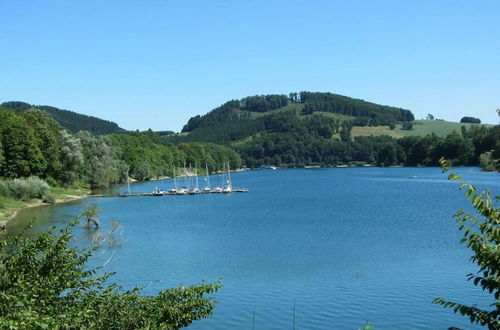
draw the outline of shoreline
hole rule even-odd
[[[20,205],[10,207],[0,210],[0,230],[4,230],[8,228],[10,224],[14,223],[16,217],[20,211],[30,208],[46,206],[51,205],[61,204],[85,198],[92,196],[91,191],[86,189],[84,195],[63,194],[59,194],[56,199],[54,203],[47,203],[40,199],[27,202],[17,201],[22,204]]]

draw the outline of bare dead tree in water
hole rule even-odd
[[[100,226],[100,222],[97,218],[97,215],[102,212],[98,207],[98,203],[97,202],[87,207],[87,208],[83,213],[83,214],[87,219],[87,228],[90,228],[91,224],[91,222],[94,226],[94,228],[99,228]]]

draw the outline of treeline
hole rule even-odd
[[[173,166],[190,165],[205,169],[205,162],[211,171],[220,170],[225,162],[230,161],[232,168],[240,167],[241,159],[232,149],[222,146],[205,143],[183,144],[176,145],[164,143],[161,137],[152,131],[131,133],[108,136],[95,136],[85,130],[72,135],[43,110],[35,109],[19,112],[0,107],[0,178],[10,179],[35,176],[42,178],[52,186],[58,185],[67,186],[77,183],[82,183],[93,189],[103,187],[113,183],[125,182],[128,176],[142,181],[171,173]]]
[[[210,172],[221,170],[228,160],[232,169],[241,167],[241,159],[235,151],[227,147],[210,143],[185,143],[175,144],[165,143],[162,137],[150,130],[145,132],[133,132],[126,134],[117,134],[108,136],[113,146],[117,147],[121,153],[121,159],[129,166],[130,176],[139,180],[146,180],[163,176],[173,176],[173,167],[187,167],[198,168],[200,172],[205,170],[206,165]]]
[[[289,102],[289,98],[285,95],[279,95],[273,94],[275,95],[269,95],[253,96],[247,97],[241,100],[239,105],[241,109],[254,112],[264,112],[280,108],[287,106]]]
[[[481,122],[481,120],[479,118],[466,116],[462,118],[461,117],[460,123],[467,123],[480,124]]]
[[[351,138],[349,127],[342,128],[344,138],[340,139],[327,138],[328,134],[324,135],[318,134],[318,128],[311,130],[302,126],[285,131],[255,135],[251,140],[234,144],[234,148],[241,156],[246,166],[251,167],[257,167],[263,165],[273,165],[287,167],[302,167],[311,165],[326,166],[333,166],[341,164],[368,164],[380,166],[402,165],[407,166],[438,166],[440,157],[444,157],[451,160],[455,165],[480,165],[490,170],[499,169],[500,149],[500,126],[489,128],[482,126],[474,126],[469,130],[463,128],[461,134],[455,132],[444,138],[433,135],[429,135],[424,137],[412,136],[396,139],[386,136],[367,136]]]
[[[374,126],[395,124],[397,122],[413,121],[415,118],[411,111],[399,108],[380,105],[340,95],[329,93],[300,92],[298,101],[304,104],[303,114],[311,114],[316,111],[329,112],[356,117],[355,126]]]
[[[24,102],[12,101],[2,103],[1,106],[16,111],[26,111],[30,109],[35,108],[45,111],[62,126],[66,128],[71,132],[76,133],[82,130],[87,131],[95,135],[108,134],[123,132],[125,132],[125,130],[121,128],[114,122],[105,120],[95,117],[60,109],[52,106],[42,105],[35,106]]]

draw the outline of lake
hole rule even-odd
[[[233,185],[248,187],[251,191],[246,194],[116,198],[98,198],[103,232],[109,231],[113,218],[122,225],[121,232],[116,234],[122,244],[104,249],[91,260],[94,265],[106,264],[103,270],[118,273],[111,278],[128,289],[136,285],[144,286],[144,293],[153,294],[166,287],[221,279],[224,287],[214,295],[219,303],[211,317],[194,323],[192,329],[292,329],[295,321],[295,329],[358,329],[368,321],[377,329],[445,329],[451,325],[474,330],[467,319],[430,302],[437,297],[484,307],[493,301],[465,278],[476,268],[468,259],[472,253],[458,242],[461,237],[452,215],[459,208],[471,209],[456,182],[449,182],[439,168],[332,168],[320,169],[261,170],[233,174]],[[98,199],[89,198],[78,202],[29,210],[21,213],[21,218],[37,217],[36,230],[52,225],[61,226]],[[480,187],[488,186],[494,194],[500,192],[499,174],[482,172],[476,168],[457,168],[458,173]],[[132,192],[150,192],[157,186],[168,190],[173,182],[166,180],[132,184]],[[74,230],[80,247],[88,245],[88,231],[81,225]],[[123,193],[127,190],[126,185],[113,187]],[[212,183],[220,179],[213,176]]]

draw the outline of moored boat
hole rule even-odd
[[[162,196],[166,194],[165,191],[162,190],[157,187],[153,190],[152,195],[155,196]]]

